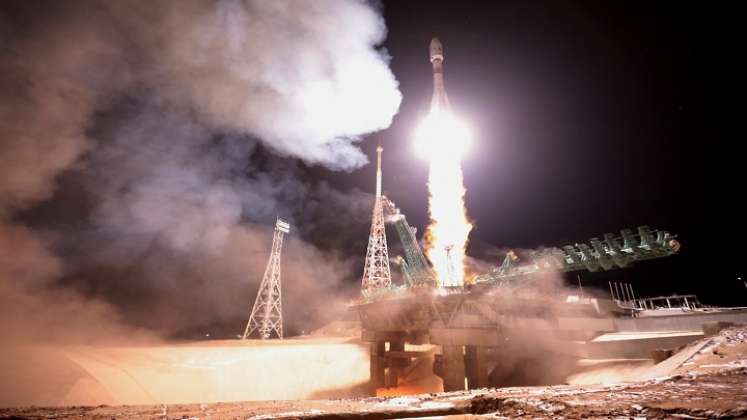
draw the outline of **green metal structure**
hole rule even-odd
[[[406,285],[409,288],[428,286],[436,286],[436,277],[434,272],[419,245],[416,236],[416,228],[409,225],[404,214],[402,214],[390,200],[385,198],[385,208],[387,211],[387,221],[392,222],[403,245],[405,254],[404,258],[399,256],[396,261],[399,265]]]
[[[561,248],[553,247],[529,251],[528,263],[518,264],[518,257],[510,250],[500,267],[495,267],[487,273],[476,277],[476,283],[507,284],[531,274],[553,271],[567,272],[585,270],[593,272],[626,268],[638,261],[666,257],[677,253],[680,246],[674,235],[662,230],[652,230],[647,226],[640,226],[635,234],[629,229],[622,229],[619,237],[610,233],[604,234],[603,239],[591,238],[588,244],[565,245]]]

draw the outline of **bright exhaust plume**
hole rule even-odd
[[[465,271],[465,257],[469,234],[473,227],[468,219],[464,202],[465,191],[461,161],[471,142],[471,134],[469,128],[449,111],[433,110],[418,127],[415,134],[415,149],[417,154],[429,162],[428,188],[429,192],[429,214],[430,222],[425,234],[425,251],[434,268],[440,287],[460,287],[464,285]]]

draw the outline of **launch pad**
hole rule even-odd
[[[513,374],[521,375],[520,386],[562,382],[581,359],[650,359],[655,350],[672,350],[702,337],[708,324],[728,322],[747,325],[747,308],[715,308],[699,305],[694,297],[664,297],[652,299],[636,296],[631,285],[611,284],[611,299],[593,298],[570,294],[560,282],[561,273],[580,271],[597,272],[629,268],[639,261],[664,258],[678,254],[680,244],[671,233],[642,226],[635,232],[624,228],[619,235],[605,233],[602,240],[593,237],[589,242],[524,252],[523,259],[510,250],[501,264],[476,277],[463,287],[443,287],[437,280],[415,237],[415,231],[390,200],[386,200],[389,221],[394,224],[406,256],[397,258],[405,284],[363,291],[362,298],[350,308],[358,313],[362,327],[362,340],[370,346],[370,381],[373,389],[396,388],[406,383],[410,372],[432,363],[432,372],[441,377],[445,392],[515,384]],[[408,346],[430,345],[428,351],[407,351]],[[664,308],[652,302],[668,302]]]
[[[564,374],[562,365],[584,359],[651,359],[655,350],[671,351],[703,337],[708,328],[726,323],[747,324],[747,308],[713,308],[639,317],[612,299],[563,299],[557,296],[522,295],[501,287],[445,294],[431,293],[421,290],[400,297],[357,304],[351,308],[359,313],[362,326],[362,340],[370,346],[370,378],[373,389],[395,388],[405,383],[410,370],[424,363],[433,363],[433,372],[442,378],[444,392],[505,385],[512,370],[519,366],[528,385],[562,381]],[[406,351],[408,345],[420,346],[430,344],[431,351]],[[559,376],[552,378],[546,376],[550,371]],[[544,378],[533,383],[539,376]]]
[[[362,340],[371,344],[371,381],[375,388],[396,387],[416,358],[428,357],[428,353],[405,353],[405,344],[431,344],[441,347],[434,361],[434,371],[442,377],[445,391],[465,389],[465,378],[470,389],[489,386],[491,372],[499,362],[502,353],[516,350],[516,346],[526,346],[529,339],[534,350],[556,352],[563,355],[576,356],[579,351],[572,344],[613,328],[613,323],[605,316],[613,307],[602,308],[597,305],[563,303],[550,299],[503,296],[481,291],[446,294],[416,293],[410,296],[361,304],[355,307],[360,315],[362,326]]]

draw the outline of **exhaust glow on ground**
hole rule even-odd
[[[230,340],[124,347],[113,346],[38,347],[0,350],[0,366],[4,375],[0,378],[0,407],[30,405],[40,406],[147,404],[173,404],[239,401],[316,399],[357,395],[369,380],[369,354],[365,347],[342,338],[322,338],[318,339],[254,340]]]

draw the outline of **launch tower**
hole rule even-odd
[[[247,339],[253,332],[258,331],[261,339],[268,339],[274,333],[279,339],[283,338],[282,304],[281,299],[281,251],[284,234],[289,233],[290,225],[278,217],[275,227],[271,254],[248,322],[243,335],[243,339]]]
[[[385,289],[391,287],[391,278],[389,261],[385,230],[385,222],[383,212],[384,203],[381,191],[382,175],[381,164],[381,160],[383,148],[380,144],[376,149],[377,154],[376,193],[369,239],[362,281],[362,293],[365,294],[381,289]]]

